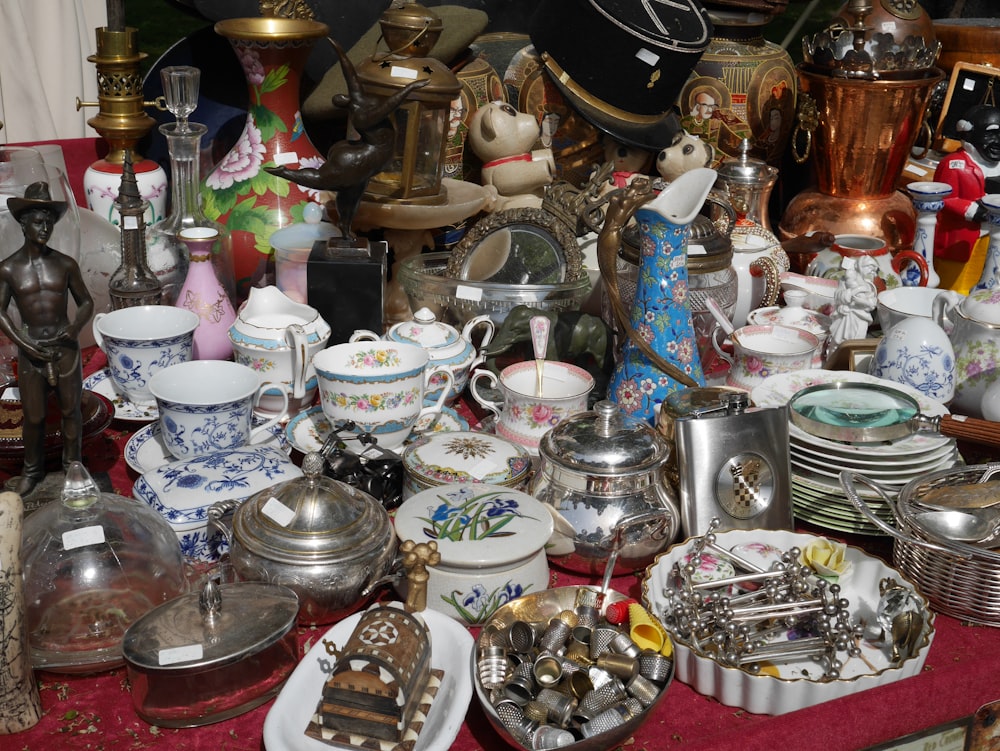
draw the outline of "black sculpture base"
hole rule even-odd
[[[346,342],[357,329],[366,329],[381,335],[384,331],[384,312],[388,246],[385,241],[370,242],[362,237],[352,241],[341,238],[332,238],[328,241],[317,241],[313,246],[307,265],[307,300],[309,305],[315,308],[331,327],[330,345]]]

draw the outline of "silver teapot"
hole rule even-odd
[[[298,595],[300,603],[298,619],[301,625],[326,624],[340,619],[364,606],[375,582],[382,579],[393,568],[397,544],[390,517],[380,503],[369,494],[323,475],[323,459],[319,453],[309,453],[302,462],[303,476],[267,488],[243,501],[220,501],[209,507],[209,521],[221,530],[229,542],[231,564],[237,577],[244,581],[260,581],[287,586]],[[232,510],[231,527],[224,521]]]
[[[597,576],[604,575],[614,552],[613,574],[621,574],[642,570],[676,538],[680,525],[680,516],[674,491],[667,481],[664,470],[671,450],[670,444],[646,422],[624,415],[617,405],[609,401],[600,401],[593,409],[568,418],[545,434],[539,446],[540,466],[529,487],[529,493],[547,506],[554,519],[554,531],[546,550],[551,562],[564,568]]]

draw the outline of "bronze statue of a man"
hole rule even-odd
[[[0,330],[18,346],[18,383],[23,413],[22,435],[25,453],[22,474],[11,489],[23,496],[31,492],[45,476],[45,422],[49,391],[54,388],[61,414],[62,460],[64,468],[72,461],[81,459],[82,431],[81,403],[82,389],[82,366],[78,335],[93,313],[94,305],[77,262],[72,258],[47,245],[55,225],[69,207],[65,201],[52,200],[47,182],[37,182],[27,187],[24,197],[12,197],[6,202],[11,214],[20,223],[24,237],[24,245],[0,263]],[[16,326],[8,310],[12,300],[20,313],[21,325]],[[78,309],[71,321],[68,310],[69,294],[73,297]]]

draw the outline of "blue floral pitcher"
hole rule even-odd
[[[612,195],[598,243],[599,262],[609,301],[619,327],[627,333],[620,361],[613,373],[607,397],[617,403],[623,412],[652,422],[655,417],[654,407],[671,393],[685,387],[705,385],[692,319],[688,291],[687,246],[690,224],[698,213],[715,182],[716,172],[705,167],[687,171],[655,196],[647,179],[637,179],[622,192]],[[630,315],[626,315],[618,289],[616,262],[625,226],[634,213],[640,236],[640,264],[637,288]]]

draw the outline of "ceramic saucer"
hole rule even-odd
[[[141,474],[150,472],[177,460],[169,452],[162,439],[159,422],[157,421],[142,427],[128,441],[124,449],[124,458],[129,467]],[[255,445],[264,446],[275,446],[288,453],[290,448],[284,434],[284,426],[278,424],[269,429],[273,436]],[[255,422],[263,423],[263,419],[255,416]]]
[[[322,406],[314,406],[293,418],[289,421],[285,430],[286,437],[291,446],[304,454],[319,451],[332,428],[331,423],[322,410]],[[469,424],[452,408],[444,406],[431,432],[465,431],[469,430]]]
[[[114,407],[114,418],[125,421],[138,422],[148,422],[157,420],[159,416],[158,409],[155,403],[150,405],[140,405],[132,402],[115,389],[110,371],[105,367],[84,379],[83,388],[93,391],[107,398]]]

